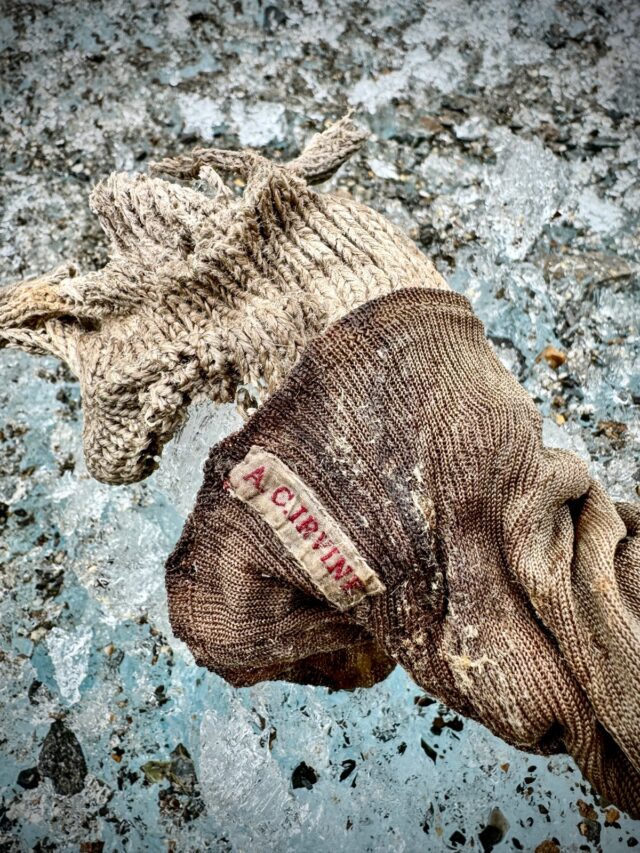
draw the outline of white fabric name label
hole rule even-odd
[[[225,486],[233,495],[248,504],[266,521],[299,564],[320,593],[342,611],[354,605],[366,595],[381,594],[386,588],[376,574],[358,554],[354,545],[330,515],[324,510],[315,494],[276,456],[257,446],[253,446],[243,461],[237,464],[229,474]]]

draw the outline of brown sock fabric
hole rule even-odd
[[[409,289],[382,297],[356,309],[310,344],[283,384],[244,427],[212,450],[195,508],[167,565],[166,577],[172,628],[189,644],[197,660],[239,686],[278,676],[311,682],[341,684],[340,653],[348,657],[344,682],[353,686],[354,659],[369,642],[403,666],[426,691],[519,748],[544,753],[567,751],[601,794],[638,818],[640,811],[640,509],[611,501],[575,454],[542,446],[540,416],[526,393],[495,357],[466,299],[447,290]],[[385,674],[364,654],[363,684]]]

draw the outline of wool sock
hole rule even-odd
[[[324,651],[337,667],[336,647],[352,650],[367,636],[431,695],[520,748],[541,753],[568,752],[598,792],[631,814],[640,815],[640,506],[612,502],[576,455],[542,446],[541,418],[530,398],[495,356],[466,298],[445,289],[406,289],[378,298],[354,310],[313,341],[278,390],[239,431],[212,449],[195,508],[167,565],[166,578],[172,628],[190,647],[198,661],[239,686],[267,678],[287,678],[292,666],[303,681],[306,661]]]

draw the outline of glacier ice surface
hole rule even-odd
[[[113,169],[145,170],[147,161],[199,144],[268,145],[272,154],[289,156],[322,121],[357,105],[372,141],[328,184],[380,209],[415,239],[456,289],[470,297],[499,356],[531,393],[543,414],[546,443],[576,451],[617,499],[636,499],[640,461],[637,136],[640,89],[630,59],[639,55],[640,20],[631,0],[606,8],[597,4],[433,1],[427,9],[414,2],[356,4],[307,0],[285,4],[180,2],[152,12],[148,2],[82,4],[73,0],[63,4],[32,3],[28,16],[6,8],[0,15],[1,60],[7,83],[0,95],[8,155],[0,195],[0,274],[7,283],[76,256],[85,269],[105,261],[105,243],[85,198],[90,185]],[[491,848],[532,850],[545,841],[562,849],[627,850],[640,837],[638,824],[607,809],[565,756],[541,758],[517,751],[423,695],[399,668],[373,689],[343,692],[276,682],[238,690],[195,665],[187,648],[170,634],[162,568],[195,497],[208,447],[243,423],[234,408],[195,404],[183,431],[166,447],[160,469],[145,483],[114,489],[91,480],[82,461],[79,386],[58,362],[3,350],[0,355],[0,786],[0,846],[9,851],[46,850],[411,851]],[[549,344],[562,350],[567,361],[554,368],[540,355]]]

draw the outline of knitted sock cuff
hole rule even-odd
[[[105,482],[122,483],[142,479],[154,469],[163,446],[184,420],[187,407],[195,397],[205,395],[218,402],[231,402],[240,384],[253,384],[262,400],[279,386],[307,343],[334,321],[365,301],[407,286],[447,287],[430,263],[407,238],[375,212],[336,195],[317,195],[308,184],[328,176],[360,145],[364,136],[346,119],[314,138],[300,156],[284,167],[251,152],[208,151],[162,163],[163,170],[182,177],[201,177],[215,190],[215,196],[148,176],[113,175],[94,188],[91,203],[112,243],[112,257],[105,269],[79,277],[71,267],[0,291],[0,345],[20,346],[33,352],[50,352],[66,360],[80,379],[83,399],[85,456],[90,473]],[[246,183],[243,195],[236,198],[212,169],[238,173]]]

